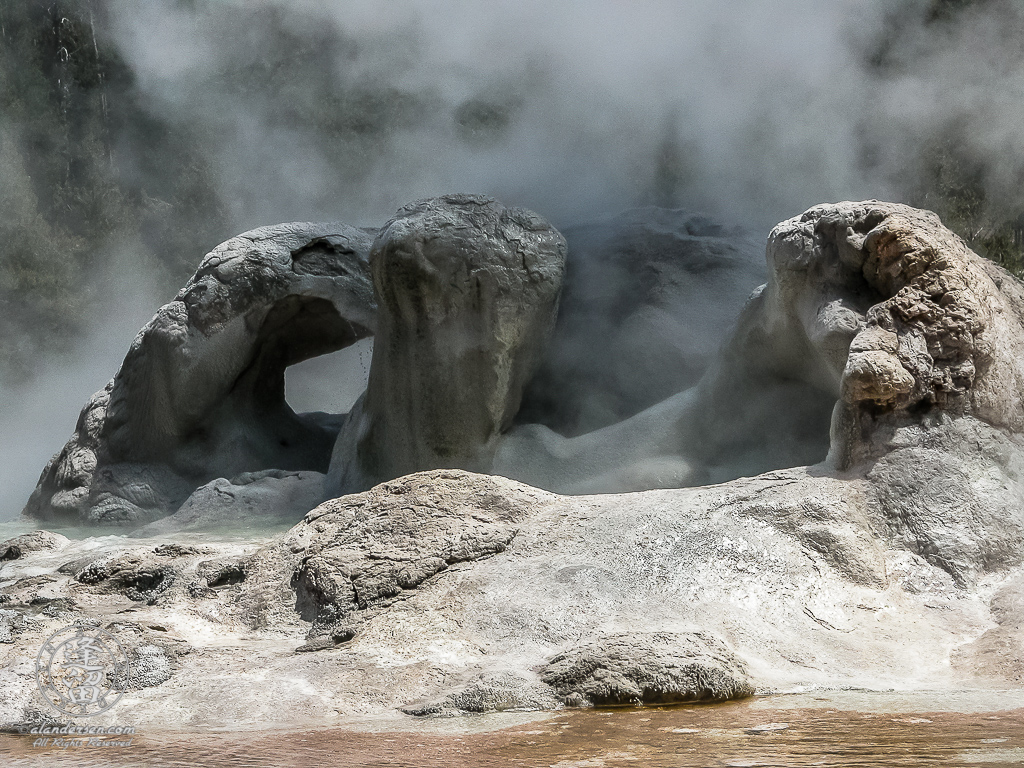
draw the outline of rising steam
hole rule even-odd
[[[213,171],[213,186],[230,232],[287,220],[338,220],[376,226],[409,200],[456,191],[478,192],[538,211],[559,227],[646,202],[696,209],[762,233],[771,225],[821,201],[874,198],[923,203],[921,146],[937,136],[953,136],[964,156],[976,163],[989,205],[1013,211],[1024,207],[1024,56],[1020,51],[1023,13],[1011,2],[978,2],[946,23],[935,11],[953,2],[858,0],[781,0],[771,4],[724,0],[570,0],[554,3],[537,0],[261,0],[97,0],[100,42],[116,49],[135,78],[132,95],[157,121],[187,126]],[[124,295],[101,294],[97,339],[29,386],[3,393],[0,519],[17,515],[47,457],[64,442],[86,397],[112,375],[134,329],[172,292],[163,287],[143,311],[124,313]],[[159,164],[144,162],[147,134],[113,148],[119,172],[143,187],[158,187]],[[197,263],[202,252],[180,255]]]

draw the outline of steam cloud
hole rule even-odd
[[[1019,49],[1024,14],[1010,2],[979,2],[959,15],[955,24],[925,24],[936,3],[929,0],[780,0],[771,4],[728,0],[567,0],[557,3],[534,0],[219,0],[108,0],[106,35],[134,73],[138,97],[149,111],[167,121],[192,125],[211,161],[232,232],[287,220],[336,220],[376,226],[409,200],[456,191],[478,192],[533,209],[560,227],[644,202],[701,210],[760,232],[818,202],[872,197],[918,203],[921,143],[952,130],[963,154],[977,163],[990,205],[1021,209],[1024,170],[1024,57]],[[107,353],[81,352],[89,364],[62,362],[37,385],[3,395],[0,518],[16,515],[44,462],[71,431],[80,406],[113,372],[127,346],[126,323],[139,327],[160,301],[127,319],[119,300],[100,307],[110,340],[97,342]],[[125,173],[145,166],[124,153],[118,159]]]
[[[0,390],[0,521],[14,519],[22,510],[50,456],[60,449],[73,431],[80,410],[93,393],[103,388],[118,368],[136,333],[150,318],[161,302],[159,290],[145,275],[131,269],[124,253],[119,253],[100,282],[106,286],[96,297],[95,318],[72,353],[52,356],[43,363],[33,380],[20,386]]]
[[[283,219],[343,217],[376,224],[409,199],[467,188],[533,208],[560,225],[651,197],[658,163],[668,150],[677,202],[763,229],[822,200],[904,196],[915,144],[955,122],[968,150],[988,162],[989,185],[1003,200],[1014,195],[1022,167],[1024,62],[1019,49],[1020,13],[993,1],[963,13],[955,25],[923,25],[932,2],[914,0],[900,4],[863,0],[785,0],[767,5],[734,0],[679,3],[669,0],[571,0],[554,5],[536,0],[416,0],[321,2],[290,0],[188,4],[170,0],[141,4],[117,0],[111,15],[114,37],[156,110],[207,126],[216,137],[221,188],[232,204],[237,229]],[[325,137],[331,127],[300,122],[302,104],[332,91],[383,94],[391,103],[374,108],[390,119],[388,130],[370,140],[356,130]],[[315,71],[299,68],[300,80],[274,73],[261,93],[240,92],[224,82],[224,73],[261,66],[268,43],[298,48],[319,41]],[[369,107],[355,99],[345,106],[353,113]],[[270,41],[257,30],[275,24]]]

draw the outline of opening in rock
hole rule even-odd
[[[154,569],[152,570],[141,570],[136,573],[129,574],[123,581],[123,586],[128,590],[134,590],[140,593],[149,592],[154,590],[161,586],[165,579],[165,572],[161,569]]]
[[[224,567],[212,576],[208,577],[207,581],[209,588],[214,589],[230,586],[242,583],[246,578],[246,572],[244,567],[238,564],[231,564]]]
[[[373,348],[373,338],[366,338],[336,352],[312,358],[287,368],[285,374],[285,397],[289,405],[296,413],[319,412],[343,414],[348,412],[356,400],[366,388]]]

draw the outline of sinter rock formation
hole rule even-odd
[[[609,492],[713,483],[782,467],[819,462],[829,451],[835,468],[844,469],[885,453],[896,430],[939,418],[968,415],[1014,433],[1021,431],[1024,321],[1021,284],[999,267],[975,255],[932,214],[896,204],[869,202],[820,206],[775,227],[768,239],[769,282],[755,293],[742,312],[733,334],[698,384],[618,424],[568,440],[540,425],[521,426],[504,445],[496,466],[498,472],[560,493]]]
[[[506,209],[492,199],[475,196],[450,196],[408,205],[381,229],[372,248],[370,264],[378,307],[377,329],[367,391],[344,421],[333,456],[327,487],[330,495],[365,490],[382,481],[420,470],[446,467],[488,472],[499,440],[518,412],[523,390],[540,361],[557,312],[566,255],[565,239],[549,223],[527,210]]]
[[[284,371],[288,365],[342,348],[372,333],[375,311],[367,261],[373,233],[343,224],[292,224],[256,229],[225,242],[204,258],[192,280],[139,332],[115,378],[84,407],[73,437],[45,469],[25,513],[46,520],[136,524],[174,512],[197,487],[211,480],[267,470],[327,472],[339,419],[327,414],[295,414],[284,400]]]
[[[571,241],[563,304],[549,345],[566,256],[561,235],[528,211],[507,210],[486,197],[451,196],[406,207],[379,232],[372,287],[369,265],[372,233],[340,225],[282,225],[248,232],[214,249],[183,292],[143,330],[111,385],[86,405],[75,434],[44,472],[25,514],[46,520],[136,524],[181,510],[181,514],[149,531],[190,528],[260,516],[294,520],[324,498],[413,471],[443,466],[495,472],[493,457],[514,420],[546,424],[571,435],[623,419],[699,379],[730,327],[730,319],[764,275],[749,237],[683,211],[648,208],[568,230]],[[283,367],[315,354],[330,352],[372,332],[376,343],[368,391],[350,414],[293,414],[283,399]],[[521,466],[497,468],[556,490],[573,490],[574,479],[561,483],[531,476],[528,456]],[[772,466],[803,463],[824,450],[812,443],[796,453],[774,455]],[[330,460],[334,467],[326,491],[321,476]],[[613,479],[613,489],[628,490],[637,484]],[[667,485],[687,484],[675,475]],[[584,476],[580,490],[595,482]]]
[[[326,498],[416,470],[449,466],[488,472],[499,437],[513,424],[526,384],[539,363],[556,316],[566,251],[564,238],[545,221],[529,211],[505,208],[488,197],[456,195],[407,206],[378,233],[339,224],[289,224],[255,230],[224,243],[207,256],[186,288],[140,332],[115,378],[86,405],[72,439],[46,468],[25,514],[45,520],[137,524],[182,510],[182,525],[194,520],[193,508],[216,509],[213,518],[263,513],[294,519]],[[377,332],[370,387],[350,414],[295,414],[283,399],[286,366],[342,348]],[[326,490],[323,474],[333,466]]]
[[[569,251],[557,324],[540,367],[529,386],[516,423],[540,423],[565,436],[577,436],[623,420],[697,383],[715,358],[752,290],[765,282],[764,244],[738,228],[725,227],[707,217],[680,210],[647,207],[627,211],[615,216],[562,229]]]
[[[144,674],[132,683],[132,722],[157,724],[186,706],[197,724],[278,721],[283,710],[321,719],[395,711],[424,715],[526,708],[718,700],[763,691],[837,687],[921,689],[1018,686],[1024,678],[1024,444],[1021,395],[1024,289],[1011,275],[975,256],[930,213],[874,201],[819,206],[774,228],[768,240],[768,283],[751,297],[725,345],[693,386],[621,422],[573,438],[536,424],[515,426],[497,441],[493,469],[548,488],[613,490],[691,484],[633,493],[565,496],[500,477],[443,468],[408,475],[324,502],[285,533],[233,544],[149,528],[150,537],[77,542],[41,534],[1,545],[0,720],[31,719],[43,706],[26,663],[48,633],[75,620],[105,625],[129,645]],[[428,266],[452,267],[451,253],[431,251],[420,216],[464,217],[465,197],[406,208],[373,247],[375,282],[392,247],[406,280],[374,286],[379,301],[388,290],[392,376],[406,360],[428,369],[437,359],[409,348],[409,328],[421,329],[425,349],[466,322],[468,297],[457,279],[449,297]],[[547,243],[552,279],[517,284],[540,289],[513,329],[536,328],[484,356],[466,334],[481,366],[441,355],[458,375],[503,370],[520,383],[550,322],[560,240],[547,225],[524,226],[516,213],[513,223]],[[484,408],[522,390],[484,386],[472,402],[488,415],[453,426],[457,460],[487,456],[513,408]],[[402,424],[433,423],[418,390],[372,378],[359,421],[381,416],[365,402],[390,391]],[[368,449],[363,466],[378,467],[387,443],[368,440],[364,429],[338,463]],[[436,443],[407,436],[398,455],[437,463]],[[238,704],[236,680],[258,667],[261,691]],[[503,215],[482,201],[484,227],[465,225],[471,242]],[[502,272],[508,252],[499,249],[485,269]],[[501,329],[505,305],[497,302],[492,327]],[[484,425],[476,444],[465,424]],[[806,466],[777,467],[807,454]],[[188,515],[202,514],[195,494]]]

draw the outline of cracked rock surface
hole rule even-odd
[[[875,479],[855,474],[839,478],[814,467],[778,471],[715,486],[615,495],[562,497],[497,477],[447,470],[419,473],[325,503],[287,532],[255,540],[218,541],[197,534],[74,541],[0,564],[0,623],[11,637],[0,646],[0,721],[20,722],[39,706],[31,662],[45,636],[78,620],[109,627],[130,621],[139,631],[121,634],[142,676],[126,697],[133,722],[141,726],[169,721],[237,727],[256,722],[350,722],[353,717],[387,718],[557,707],[709,700],[769,691],[845,687],[906,690],[1005,687],[1019,680],[1021,566],[1010,560],[984,562],[958,577],[886,516],[893,499],[880,503]],[[965,529],[948,540],[973,543],[961,556],[978,557],[987,535]],[[892,496],[908,507],[919,492],[890,483]]]
[[[292,580],[303,616],[313,622],[309,640],[337,634],[338,623],[350,628],[359,611],[382,608],[410,593],[424,581],[458,563],[471,562],[505,551],[517,534],[517,522],[528,517],[531,505],[543,499],[542,495],[500,478],[488,478],[467,495],[462,472],[436,471],[427,478],[418,476],[387,482],[369,491],[326,502],[311,512],[291,532],[294,541],[301,542],[306,553]]]

